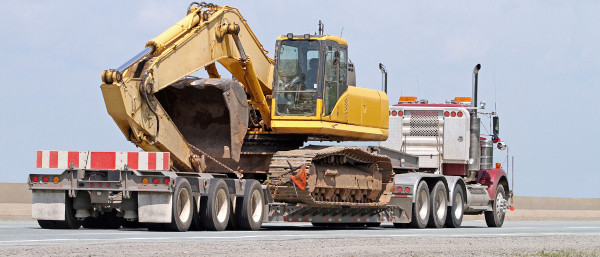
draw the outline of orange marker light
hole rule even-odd
[[[53,179],[54,184],[55,183],[58,183],[60,181],[59,177],[55,176]]]
[[[143,184],[148,184],[149,180],[148,182],[148,178],[143,178],[142,181]]]
[[[496,163],[496,168],[501,168],[501,163]]]

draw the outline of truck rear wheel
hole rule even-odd
[[[499,184],[496,189],[495,200],[493,206],[492,211],[485,211],[484,216],[485,214],[485,219],[488,227],[501,227],[504,221],[506,209],[506,198],[504,189],[503,185]]]
[[[224,231],[229,221],[230,209],[229,190],[224,180],[220,179],[212,179],[207,196],[202,198],[201,205],[201,218],[204,226],[207,230],[216,231]]]
[[[431,197],[431,211],[428,224],[428,227],[433,228],[442,228],[445,224],[447,213],[447,191],[445,185],[442,181],[438,181],[434,186],[430,193]]]
[[[463,219],[464,211],[464,194],[462,188],[459,184],[456,184],[453,193],[453,198],[452,205],[448,209],[448,214],[446,220],[446,227],[452,228],[456,228],[460,227]]]
[[[426,227],[429,219],[430,213],[430,206],[431,204],[429,199],[430,197],[428,185],[425,181],[421,181],[418,185],[417,189],[415,193],[414,197],[416,197],[415,202],[413,205],[412,216],[410,226],[414,228],[419,228],[421,229]]]
[[[172,231],[184,232],[188,230],[192,222],[193,205],[193,201],[192,192],[190,184],[187,179],[183,178],[177,178],[176,180],[175,187],[172,198],[173,205],[172,206],[172,219],[171,223],[167,224],[163,224],[163,228]]]
[[[243,198],[238,197],[236,201],[236,207],[237,221],[240,229],[245,230],[259,230],[262,225],[264,209],[264,201],[262,188],[259,182],[255,180],[247,180],[247,182]]]

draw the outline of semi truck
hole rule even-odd
[[[316,226],[378,226],[383,222],[392,222],[395,227],[433,228],[459,227],[465,214],[484,214],[489,227],[502,226],[511,194],[506,173],[499,165],[493,166],[493,146],[504,149],[507,145],[499,140],[499,119],[495,113],[484,113],[477,103],[477,81],[480,64],[474,68],[473,97],[459,97],[444,104],[432,104],[414,97],[400,97],[398,104],[389,105],[386,92],[356,86],[355,68],[348,58],[348,42],[343,38],[324,34],[320,24],[318,34],[286,34],[277,38],[274,58],[269,57],[239,11],[233,7],[193,2],[183,19],[147,43],[144,50],[118,68],[103,71],[101,88],[108,112],[126,138],[144,151],[136,152],[38,151],[36,168],[63,169],[61,174],[29,174],[28,181],[32,194],[32,215],[44,229],[144,227],[154,231],[221,230],[231,229],[258,230],[264,222],[310,222]],[[367,147],[304,145],[314,141],[374,141],[379,143]],[[488,116],[493,122],[493,135],[481,135],[479,116]],[[217,62],[231,74],[233,79],[220,78]],[[198,78],[190,75],[201,69],[207,70],[208,78]]]

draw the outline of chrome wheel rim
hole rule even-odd
[[[228,207],[228,202],[227,195],[224,189],[220,189],[217,193],[216,198],[216,206],[217,208],[216,213],[217,213],[216,217],[218,222],[221,223],[225,222],[227,217]]]
[[[460,195],[456,195],[454,199],[453,204],[455,207],[454,213],[454,217],[457,219],[459,219],[462,217],[463,213],[463,200],[461,196]]]
[[[259,222],[262,215],[263,209],[263,201],[259,190],[255,190],[252,194],[251,199],[251,217],[254,222]]]
[[[428,209],[428,199],[426,190],[422,190],[419,192],[418,201],[420,205],[419,213],[419,217],[422,221],[423,220],[427,219]]]
[[[438,218],[444,218],[446,214],[446,198],[445,194],[439,193],[436,198],[436,205],[435,207],[437,208],[436,213]]]
[[[181,222],[186,223],[190,217],[189,214],[191,210],[192,206],[191,208],[190,194],[187,188],[182,188],[178,196],[179,207],[178,212],[179,220],[181,220]]]

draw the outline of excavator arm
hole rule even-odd
[[[260,113],[262,120],[259,125],[263,129],[269,129],[271,115],[266,97],[272,93],[273,62],[237,9],[231,7],[192,3],[185,18],[146,44],[146,50],[116,70],[105,70],[102,75],[103,83],[101,87],[108,111],[126,137],[145,151],[167,151],[172,153],[173,164],[177,170],[204,172],[206,157],[216,162],[220,158],[239,160],[240,151],[248,126],[249,105]],[[221,79],[215,65],[217,61],[232,74],[235,80]],[[187,76],[203,68],[207,70],[210,79],[192,79]]]

